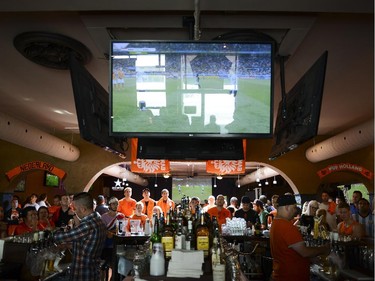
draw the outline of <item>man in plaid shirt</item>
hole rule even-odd
[[[99,270],[100,258],[107,232],[106,227],[98,213],[94,212],[93,207],[93,198],[87,191],[74,195],[73,206],[75,211],[74,222],[74,227],[66,232],[57,232],[54,236],[55,243],[68,243],[72,242],[73,246],[70,280],[90,281],[99,280]]]

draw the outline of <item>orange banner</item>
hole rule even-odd
[[[21,165],[12,169],[5,173],[9,181],[16,176],[23,172],[29,171],[34,169],[45,170],[57,176],[62,180],[66,175],[65,171],[62,170],[56,167],[50,163],[41,161],[32,161],[34,162],[29,162]]]
[[[246,139],[243,139],[243,143],[244,159],[242,160],[210,160],[206,161],[206,172],[209,173],[220,175],[231,175],[244,174],[246,170],[245,163],[246,165]]]
[[[207,173],[210,173],[220,175],[231,175],[244,174],[245,172],[245,161],[243,160],[208,160],[206,163],[206,169]]]
[[[169,173],[170,169],[170,164],[169,160],[155,159],[138,159],[137,156],[137,149],[138,139],[136,138],[132,138],[131,141],[131,171],[135,173],[157,174],[158,173]]]
[[[347,163],[341,163],[337,164],[332,164],[323,169],[319,170],[317,173],[320,178],[322,178],[334,172],[337,172],[345,170],[354,172],[358,173],[367,178],[371,180],[373,177],[373,173],[370,171],[361,166],[355,164]]]

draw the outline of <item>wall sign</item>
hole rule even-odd
[[[373,177],[373,172],[370,171],[361,166],[355,164],[347,163],[339,163],[337,164],[332,164],[323,169],[319,170],[317,173],[320,178],[322,178],[334,172],[345,171],[349,171],[358,173],[372,181]]]
[[[9,181],[16,176],[23,172],[26,172],[32,170],[44,170],[49,172],[57,176],[62,180],[66,175],[65,171],[56,167],[52,164],[47,162],[39,161],[34,161],[26,163],[25,163],[12,169],[5,173]]]

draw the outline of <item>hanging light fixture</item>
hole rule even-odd
[[[239,174],[238,176],[237,183],[237,187],[240,188],[241,187],[239,179]]]
[[[163,173],[163,177],[166,179],[167,179],[171,176],[170,175],[169,173],[165,173],[164,175]]]
[[[269,185],[268,179],[265,180],[265,185]]]
[[[216,188],[217,186],[216,181],[216,177],[214,177],[214,183],[213,187]]]
[[[157,188],[158,187],[157,180],[157,175],[155,172],[155,180],[154,187]]]
[[[274,177],[273,183],[274,185],[277,184],[277,182],[275,176]]]
[[[261,187],[262,185],[262,184],[259,180],[258,186]]]
[[[223,177],[221,175],[217,175],[217,177],[215,177],[219,180],[221,180]]]

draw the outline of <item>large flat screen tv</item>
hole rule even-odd
[[[125,154],[125,150],[123,144],[123,138],[110,136],[109,131],[109,94],[101,85],[72,54],[70,57],[69,63],[71,78],[79,127],[81,137],[85,140],[95,144],[107,150],[116,154]]]
[[[273,144],[269,158],[271,161],[286,153],[296,148],[303,143],[317,135],[320,116],[321,105],[323,93],[328,53],[326,50],[299,80],[291,90],[286,95],[286,100],[280,102],[278,112],[273,140]]]
[[[111,86],[111,113],[110,131],[113,136],[142,137],[221,138],[225,137],[238,138],[263,138],[272,136],[273,110],[273,42],[248,42],[190,41],[186,42],[154,41],[112,41],[110,58]]]

